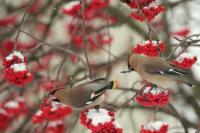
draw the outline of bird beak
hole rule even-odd
[[[119,87],[120,83],[118,80],[114,80],[113,82],[112,80],[113,84],[112,89],[115,89]]]

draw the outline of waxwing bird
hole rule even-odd
[[[193,86],[192,82],[188,79],[190,75],[189,71],[182,69],[181,69],[177,67],[171,63],[164,60],[158,57],[151,57],[143,55],[136,54],[132,54],[130,57],[128,62],[129,66],[129,70],[137,72],[143,79],[151,83],[163,88],[171,88],[178,83],[183,83],[191,87]]]
[[[53,101],[60,102],[70,106],[75,109],[79,109],[87,107],[92,107],[96,105],[99,105],[104,102],[105,96],[104,94],[107,90],[116,88],[118,85],[118,81],[114,81],[106,82],[103,78],[101,79],[97,79],[92,81],[88,81],[84,83],[78,85],[72,88],[69,88],[61,89],[50,92],[50,95],[53,95]]]

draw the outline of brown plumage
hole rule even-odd
[[[74,108],[81,109],[81,108],[90,107],[95,105],[99,105],[103,102],[105,98],[104,94],[108,89],[112,89],[116,87],[116,81],[113,81],[107,82],[103,80],[95,80],[93,81],[89,81],[78,85],[72,88],[70,88],[60,89],[51,93],[51,95],[53,95],[55,101],[61,102]]]
[[[160,87],[165,88],[171,88],[178,83],[183,83],[189,85],[187,86],[192,86],[192,84],[188,79],[189,73],[190,75],[189,71],[178,68],[171,63],[164,60],[158,57],[149,57],[144,55],[132,54],[129,59],[129,63],[130,67],[129,69],[131,69],[137,72],[143,79]]]

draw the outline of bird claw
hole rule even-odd
[[[108,110],[116,112],[114,111],[116,111],[118,107],[112,104],[108,104],[104,107]]]
[[[100,106],[101,105],[95,105],[94,108],[95,108],[97,112],[99,112]]]

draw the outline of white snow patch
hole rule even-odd
[[[153,93],[151,94],[156,95],[162,92],[168,93],[166,92],[168,91],[160,88],[153,88],[149,86],[145,88],[143,92],[143,94],[149,93]]]
[[[23,61],[24,61],[24,57],[22,53],[17,51],[14,51],[14,52],[7,56],[6,59],[7,60],[12,60],[14,56],[16,56],[22,60]]]
[[[111,39],[111,36],[107,35],[102,35],[102,39],[107,41]]]
[[[70,2],[69,2],[63,6],[63,9],[66,10],[71,10],[73,6],[78,5],[79,5],[80,2],[78,1],[72,1]]]
[[[38,112],[34,115],[38,116],[41,116],[43,112],[41,110],[37,111]]]
[[[152,8],[156,8],[161,4],[156,1],[154,1],[149,4],[147,5],[149,6],[145,6],[144,9]]]
[[[63,123],[61,120],[57,120],[59,121],[53,121],[48,124],[48,127],[55,127]]]
[[[87,113],[87,118],[92,120],[92,124],[95,126],[96,126],[100,123],[103,123],[110,122],[112,118],[108,113],[108,111],[104,109],[99,109],[99,111],[98,113],[96,109],[89,109],[89,111]]]
[[[55,111],[60,107],[64,107],[65,105],[61,103],[55,102],[52,101],[51,103],[52,109],[51,107],[51,111]]]
[[[157,122],[151,122],[146,125],[145,124],[143,128],[149,130],[153,131],[157,131],[161,129],[160,128],[164,125],[168,125],[167,124],[160,121],[155,121]]]
[[[161,41],[152,40],[151,42],[153,46],[159,46],[157,45],[161,43]],[[139,44],[142,46],[144,46],[150,43],[150,41],[148,40],[144,41],[143,41]]]
[[[20,71],[24,71],[28,68],[26,68],[26,64],[24,63],[18,63],[20,64],[15,64],[11,65],[11,68],[16,72]]]
[[[7,108],[18,108],[19,106],[18,102],[14,101],[11,101],[7,102],[4,106]]]
[[[150,7],[155,7],[155,8],[159,6],[161,4],[156,1],[154,1],[152,2],[147,6]]]

